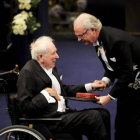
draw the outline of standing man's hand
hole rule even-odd
[[[102,89],[106,88],[105,84],[103,82],[97,81],[92,83],[91,84],[92,88],[94,91],[98,89]]]
[[[106,104],[112,100],[110,96],[108,95],[104,96],[96,97],[95,98],[100,100],[97,102],[95,103],[102,105],[100,106],[105,106]]]
[[[58,101],[62,101],[61,100],[56,90],[52,88],[45,88],[45,90],[50,94],[48,95],[55,97]]]
[[[96,88],[96,90],[100,91],[104,91],[106,89],[107,85],[107,83],[105,81],[101,80],[95,80],[94,83],[98,83],[103,85],[105,86]]]

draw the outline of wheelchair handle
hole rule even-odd
[[[0,76],[6,75],[12,73],[13,73],[12,69],[11,71],[0,73]]]
[[[15,68],[12,70],[6,72],[0,73],[0,76],[11,74],[13,73],[19,75],[18,65],[15,65]]]

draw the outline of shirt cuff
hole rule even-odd
[[[39,93],[41,93],[45,96],[46,100],[50,103],[55,103],[56,101],[53,97],[49,95],[49,93],[45,90],[43,90]]]
[[[111,99],[116,100],[118,99],[116,98],[115,98],[108,94],[111,98]]]
[[[92,92],[93,90],[91,84],[92,83],[87,83],[89,84],[85,84],[85,88],[87,92]]]
[[[106,77],[103,77],[102,80],[106,82],[109,88],[112,84],[112,83],[110,79]]]

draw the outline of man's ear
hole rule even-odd
[[[96,29],[95,28],[91,28],[92,31],[96,31]]]
[[[42,54],[38,54],[38,59],[41,63],[43,60],[43,58],[42,60],[43,56]]]
[[[96,32],[96,29],[95,28],[91,28],[93,34],[97,33]]]
[[[42,55],[40,54],[38,54],[38,59],[40,59]]]

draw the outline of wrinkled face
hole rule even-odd
[[[76,37],[77,35],[78,41],[80,41],[84,42],[85,45],[88,45],[97,41],[98,37],[98,33],[96,29],[95,28],[87,29],[86,29],[82,26],[74,25],[74,30]]]
[[[51,42],[51,44],[50,42],[48,46],[49,46],[47,49],[47,53],[46,53],[43,55],[40,54],[39,59],[40,57],[40,61],[43,67],[45,67],[47,69],[54,68],[55,66],[56,60],[60,58],[59,57],[57,53],[57,50],[54,44]]]

